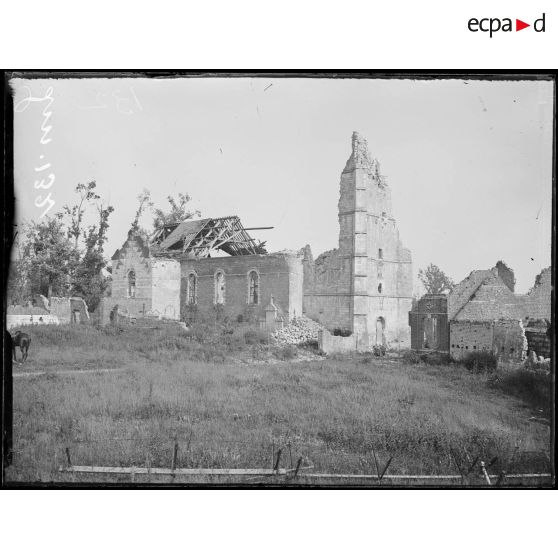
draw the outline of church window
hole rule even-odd
[[[136,296],[136,277],[135,273],[132,269],[128,274],[128,297],[132,297],[132,298]]]
[[[222,271],[218,271],[215,275],[215,304],[225,304],[225,276]]]
[[[187,290],[187,299],[189,305],[195,305],[197,301],[197,278],[196,274],[192,272],[188,275]]]
[[[249,286],[249,304],[259,304],[259,276],[257,271],[251,271],[248,276]]]

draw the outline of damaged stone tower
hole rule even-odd
[[[408,324],[408,316],[412,303],[412,261],[410,251],[402,246],[392,210],[390,189],[380,172],[379,163],[370,156],[366,140],[354,131],[352,138],[352,152],[341,175],[339,209],[339,248],[319,256],[314,263],[312,284],[305,294],[305,312],[311,317],[318,320],[331,330],[348,329],[354,333],[358,350],[367,350],[377,344],[399,343],[404,346],[410,343],[410,330]]]

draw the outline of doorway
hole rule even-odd
[[[376,339],[375,344],[377,345],[384,346],[385,344],[385,319],[382,317],[378,317],[376,321]]]

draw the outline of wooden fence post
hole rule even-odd
[[[294,474],[294,478],[296,478],[298,474],[300,467],[302,463],[302,457],[299,457]]]
[[[489,476],[486,469],[484,461],[481,461],[480,464],[481,469],[484,477],[488,485],[491,485],[490,477]]]
[[[279,467],[281,456],[282,451],[281,448],[278,449],[276,461],[274,467],[274,469],[277,475],[279,472]]]
[[[171,469],[174,471],[176,469],[176,465],[178,452],[178,442],[175,442],[173,450],[172,464]]]

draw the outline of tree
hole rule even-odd
[[[19,256],[13,267],[18,276],[11,285],[13,291],[17,285],[25,285],[25,295],[29,297],[34,294],[41,294],[45,296],[67,296],[71,289],[71,275],[79,260],[79,251],[73,247],[64,224],[62,212],[37,223],[33,221],[23,226],[23,235],[20,239]]]
[[[418,277],[423,284],[428,294],[439,294],[446,293],[454,287],[454,282],[437,266],[431,263],[425,270],[421,269],[419,270]]]
[[[131,230],[135,233],[140,233],[143,237],[148,235],[147,231],[139,226],[139,220],[142,215],[147,207],[153,207],[153,203],[151,200],[151,195],[149,190],[144,188],[140,195],[137,196],[137,198],[139,205],[137,210],[135,216],[134,220],[131,225]]]
[[[167,224],[175,223],[190,219],[193,217],[200,217],[200,212],[196,210],[190,210],[187,206],[191,200],[191,197],[187,194],[179,193],[177,202],[172,196],[168,196],[167,199],[171,207],[170,211],[165,211],[161,209],[156,209],[153,211],[154,215],[153,227],[156,230]]]
[[[94,200],[99,200],[100,196],[95,193],[96,181],[90,181],[87,185],[79,183],[74,191],[80,195],[80,201],[71,208],[66,204],[63,208],[64,214],[70,217],[70,223],[68,227],[68,238],[74,238],[74,248],[77,249],[80,236],[82,235],[82,222],[86,212],[86,208],[85,204]]]
[[[90,226],[83,233],[85,245],[85,250],[73,274],[72,289],[74,295],[81,296],[86,302],[90,311],[94,311],[98,305],[108,285],[108,279],[102,275],[102,271],[106,266],[103,247],[107,239],[106,234],[108,227],[108,220],[110,215],[115,209],[111,206],[104,208],[102,204],[97,207],[98,211],[99,224]]]
[[[15,262],[11,263],[9,290],[11,302],[24,303],[37,293],[46,296],[82,296],[92,311],[96,308],[107,286],[107,281],[101,272],[106,265],[104,254],[104,245],[106,241],[110,214],[114,211],[113,207],[104,205],[95,191],[96,184],[93,180],[86,185],[79,183],[75,190],[80,198],[74,206],[65,205],[62,212],[37,223],[32,221],[24,224],[18,238]],[[94,225],[85,225],[93,219],[97,221]]]

